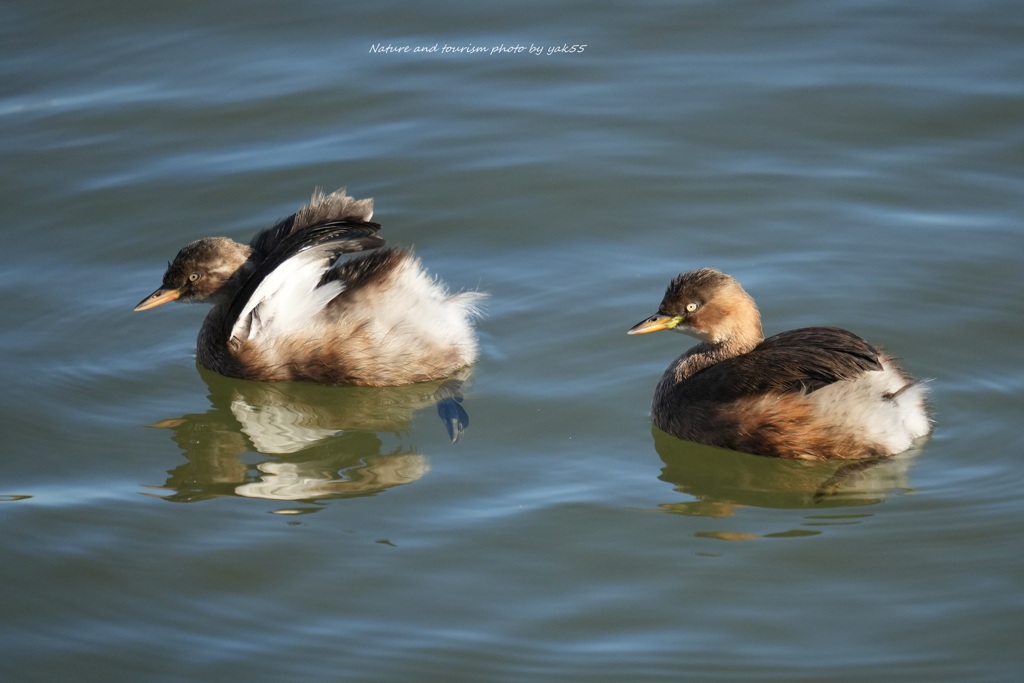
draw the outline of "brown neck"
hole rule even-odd
[[[755,305],[748,308],[742,307],[732,313],[733,324],[727,335],[715,341],[703,341],[690,348],[669,367],[666,376],[671,375],[677,381],[681,381],[710,366],[722,361],[751,351],[764,339],[758,310]]]

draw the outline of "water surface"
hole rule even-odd
[[[1015,680],[1024,663],[1015,639],[1024,624],[1019,420],[1024,379],[1020,364],[1024,134],[1024,16],[1014,3],[694,3],[482,5],[450,1],[420,8],[382,3],[230,4],[10,3],[0,10],[4,247],[0,252],[2,423],[3,619],[0,671],[6,681],[347,680],[359,681]],[[453,288],[489,291],[481,348],[464,403],[472,419],[464,440],[451,446],[424,386],[382,391],[241,382],[196,369],[193,348],[204,310],[186,305],[133,314],[180,245],[217,233],[241,240],[300,206],[317,186],[373,197],[388,240],[411,246]],[[626,328],[653,312],[672,275],[702,265],[734,273],[760,303],[767,333],[810,324],[844,325],[886,348],[931,385],[937,430],[920,448],[873,467],[779,462],[679,442],[650,428],[649,401],[660,372],[687,342],[677,335],[626,337]],[[526,52],[370,52],[377,45],[527,47]]]

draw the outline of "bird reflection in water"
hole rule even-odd
[[[336,387],[305,383],[266,383],[228,378],[197,366],[209,389],[210,411],[160,421],[150,426],[172,430],[172,436],[188,461],[172,470],[162,488],[172,492],[158,497],[174,502],[193,502],[227,495],[293,501],[370,495],[421,479],[429,470],[428,459],[414,447],[402,443],[417,412],[435,405],[453,441],[457,441],[469,418],[461,404],[461,390],[469,371],[449,380],[394,387]],[[394,436],[398,444],[385,448],[386,436]],[[259,462],[251,465],[254,453]],[[459,424],[453,435],[453,421]]]
[[[660,509],[677,514],[717,518],[734,517],[745,507],[827,511],[803,516],[805,522],[800,529],[764,534],[741,531],[706,532],[697,535],[728,540],[744,540],[765,535],[782,536],[816,535],[822,526],[852,523],[869,515],[862,511],[841,511],[837,509],[880,504],[890,495],[911,491],[908,473],[917,451],[911,451],[894,457],[846,461],[810,461],[770,458],[680,440],[653,426],[655,447],[664,465],[658,478],[673,485],[676,491],[692,496],[693,500],[661,504]]]

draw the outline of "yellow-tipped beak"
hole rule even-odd
[[[628,330],[627,334],[631,335],[640,334],[645,334],[658,331],[669,330],[677,326],[681,321],[680,317],[673,317],[660,314],[654,314],[654,315],[638,323]]]
[[[164,289],[162,288],[157,290],[140,302],[133,310],[136,311],[141,311],[153,308],[160,305],[176,300],[182,295],[182,290],[178,289]]]

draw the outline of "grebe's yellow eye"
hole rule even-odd
[[[698,307],[698,303],[691,302],[686,305],[686,310],[687,312],[691,312],[695,311]]]
[[[198,272],[193,272],[189,277],[190,282],[194,282],[201,278],[201,274]]]

